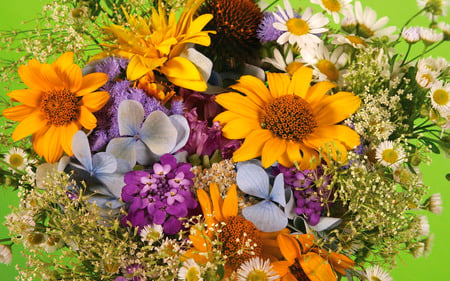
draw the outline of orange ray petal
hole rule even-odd
[[[290,272],[290,270],[289,268],[293,263],[286,261],[278,261],[271,263],[272,269],[280,276],[284,276]]]
[[[360,144],[360,136],[352,129],[347,126],[343,125],[331,125],[325,126],[315,128],[314,132],[307,137],[311,137],[329,139],[335,139],[341,141],[348,149],[352,149]]]
[[[219,114],[214,118],[214,122],[218,121],[222,126],[229,122],[238,118],[242,118],[244,117],[236,113],[229,111],[225,111]]]
[[[25,105],[20,105],[5,109],[2,111],[2,115],[6,118],[15,121],[22,121],[26,118],[36,110],[36,108],[27,106]]]
[[[42,157],[48,153],[48,150],[49,148],[45,140],[45,135],[49,128],[50,127],[46,126],[32,135],[32,142],[34,151],[40,156]]]
[[[218,221],[223,221],[224,217],[222,213],[223,200],[221,196],[220,192],[216,183],[211,183],[210,186],[210,193],[213,210],[215,219]]]
[[[94,92],[106,83],[108,79],[108,75],[104,73],[92,73],[82,77],[82,83],[80,88],[77,92],[76,94],[78,97],[86,95],[86,94]]]
[[[300,257],[302,256],[300,247],[297,241],[293,236],[285,234],[281,234],[277,236],[277,241],[281,252],[284,257],[290,264],[294,263],[295,259]]]
[[[201,207],[203,214],[205,217],[206,218],[207,216],[211,216],[213,212],[212,205],[211,201],[208,195],[205,190],[201,189],[197,189],[197,197]],[[213,184],[212,182],[211,185]]]
[[[31,59],[33,60],[28,61],[27,65],[21,65],[18,69],[18,73],[21,79],[25,84],[27,86],[32,89],[36,89],[40,90],[45,91],[52,89],[53,85],[49,83],[44,78],[41,73],[42,64],[35,59]]]
[[[328,96],[320,101],[314,109],[313,107],[313,113],[319,126],[333,125],[342,121],[347,118],[356,111],[359,107],[361,102],[360,98],[351,93],[341,92],[331,96]]]
[[[320,255],[325,259],[327,259],[331,264],[333,269],[343,275],[346,275],[345,269],[349,269],[354,267],[355,261],[342,254],[331,252],[331,253],[324,251],[324,253]]]
[[[72,93],[75,93],[79,91],[82,85],[82,73],[81,69],[78,65],[74,64],[67,66],[62,74],[62,77],[63,81],[66,81],[68,87]]]
[[[229,139],[242,139],[247,137],[252,131],[256,130],[261,129],[260,124],[254,120],[246,118],[238,118],[240,119],[236,119],[232,120],[223,126],[222,131],[223,136]]]
[[[74,53],[72,52],[66,52],[57,58],[51,65],[54,69],[58,76],[59,76],[63,75],[64,71],[64,69],[68,66],[73,64]]]
[[[260,114],[261,108],[256,104],[252,102],[252,100],[238,93],[229,92],[231,93],[226,93],[218,95],[215,101],[222,106],[228,110],[243,116],[251,119],[258,120]]]
[[[105,91],[100,91],[98,92],[88,93],[82,97],[82,103],[80,103],[92,112],[95,112],[101,109],[106,104],[110,97],[109,93]]]
[[[267,168],[276,162],[280,157],[286,150],[286,142],[281,139],[277,137],[273,137],[267,141],[262,150],[262,167]]]
[[[333,83],[327,81],[323,81],[315,84],[309,88],[306,95],[305,100],[314,108],[316,105],[325,95],[328,92],[333,88],[337,87],[337,85]]]
[[[222,214],[226,219],[226,217],[237,216],[238,212],[238,199],[236,186],[237,185],[233,184],[228,191],[223,203],[222,210]]]
[[[33,112],[33,113],[29,115],[18,124],[14,131],[12,135],[12,140],[17,141],[27,136],[36,132],[41,129],[47,125],[47,121],[44,116],[40,111],[37,110]]]
[[[27,106],[34,107],[39,107],[41,101],[41,97],[43,92],[41,90],[33,89],[22,89],[18,90],[15,90],[7,94],[10,98]]]
[[[289,86],[289,93],[293,93],[298,96],[302,98],[305,98],[309,88],[310,88],[310,84],[312,79],[312,69],[308,67],[305,66],[300,68],[294,73],[291,83]]]
[[[272,73],[268,72],[267,75],[268,84],[270,92],[273,98],[278,98],[280,97],[288,94],[288,90],[291,80],[290,82],[290,78],[287,74],[281,73]]]
[[[300,153],[300,145],[297,143],[293,141],[288,141],[287,144],[286,149],[286,153],[292,163],[301,163],[302,159],[302,157]]]
[[[310,253],[305,254],[299,258],[300,265],[305,273],[311,281],[335,281],[336,278],[329,263],[317,254],[313,252],[308,252]]]
[[[300,163],[299,167],[301,170],[310,169],[314,169],[319,163],[319,154],[316,150],[309,147],[301,144],[300,147],[303,156],[302,160],[303,159]]]
[[[63,127],[63,132],[61,135],[61,144],[64,151],[67,155],[71,156],[73,155],[72,148],[72,139],[76,132],[80,129],[79,125],[75,122],[73,122]]]
[[[300,242],[302,252],[305,253],[309,251],[314,244],[315,237],[311,234],[295,234],[290,236],[296,237],[294,238],[299,242]]]
[[[83,127],[89,130],[94,129],[97,125],[97,120],[95,116],[84,106],[80,106],[80,110],[79,121]]]
[[[233,156],[233,160],[236,162],[246,161],[259,156],[262,154],[262,150],[266,142],[272,137],[272,133],[268,130],[254,130],[248,135],[239,149],[234,152]]]
[[[240,92],[244,94],[256,104],[261,107],[263,107],[267,104],[271,102],[273,98],[271,94],[265,85],[263,81],[253,76],[246,75],[239,78],[239,83],[234,85],[230,86],[231,88]]]
[[[61,127],[51,126],[50,127],[46,133],[44,138],[45,142],[48,147],[47,153],[43,155],[45,156],[44,157],[48,163],[56,163],[61,157],[63,153],[63,149],[61,143],[61,134],[62,132]]]

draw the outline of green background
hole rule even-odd
[[[398,258],[397,267],[390,272],[395,281],[421,281],[426,280],[445,281],[450,279],[450,270],[448,250],[450,246],[450,184],[445,178],[446,173],[449,173],[449,160],[440,155],[434,155],[432,166],[421,166],[424,183],[430,186],[429,194],[440,192],[443,199],[444,210],[440,216],[433,214],[428,215],[431,231],[435,235],[434,244],[431,254],[427,257],[416,259],[406,253]],[[22,21],[34,19],[41,10],[44,3],[49,1],[35,0],[8,1],[0,0],[0,30],[8,30],[20,28]],[[378,17],[387,16],[391,19],[387,25],[394,25],[400,28],[408,18],[418,11],[416,0],[362,0],[363,7],[369,6],[377,11]],[[18,201],[16,192],[9,189],[0,188],[0,238],[6,238],[8,234],[3,217],[10,212],[9,206],[13,205],[17,206]],[[8,266],[0,263],[0,281],[12,281],[17,274],[15,265],[25,266],[26,260],[21,256],[19,247],[14,245],[13,250],[14,255],[12,264]],[[433,57],[442,56],[450,61],[449,44],[447,43],[432,52]],[[428,22],[425,16],[415,20],[412,24],[425,26]],[[298,4],[308,4],[309,1],[297,0],[292,2],[294,7]],[[0,94],[5,94],[3,81],[0,81]],[[439,19],[449,23],[449,17]],[[318,10],[320,6],[312,5],[314,9]],[[400,50],[406,50],[404,45]]]

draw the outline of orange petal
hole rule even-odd
[[[217,221],[221,221],[224,219],[224,215],[222,213],[222,209],[223,201],[220,192],[216,183],[211,183],[210,186],[210,192],[211,200],[213,208],[214,216]]]
[[[97,125],[97,120],[95,116],[84,106],[80,106],[80,112],[79,121],[83,127],[89,130],[94,129]]]
[[[234,85],[230,86],[231,88],[244,94],[254,103],[261,107],[263,107],[267,104],[271,102],[273,98],[271,94],[265,85],[263,81],[253,76],[246,75],[239,78],[239,83]]]
[[[291,83],[289,87],[289,93],[293,93],[298,96],[305,99],[307,93],[312,79],[312,69],[308,67],[305,66],[300,68],[293,75]]]
[[[310,169],[314,169],[319,163],[319,155],[317,151],[305,145],[300,145],[300,149],[302,153],[302,160],[299,164],[299,168],[302,170]]]
[[[268,84],[270,92],[273,98],[277,98],[288,94],[288,90],[290,83],[290,78],[287,74],[283,73],[272,73],[268,72],[267,75]]]
[[[285,259],[292,264],[295,260],[295,259],[300,257],[302,256],[300,247],[297,241],[293,236],[286,234],[282,234],[278,235],[277,240],[281,252]]]
[[[345,269],[349,269],[354,267],[355,261],[354,261],[346,256],[338,253],[332,252],[331,253],[325,252],[325,253],[322,257],[328,260],[331,264],[334,270],[338,272],[343,275],[346,275]]]
[[[36,108],[27,106],[25,105],[20,105],[5,109],[2,111],[2,115],[6,118],[15,121],[22,121],[30,115],[36,110]]]
[[[283,140],[277,137],[273,137],[267,141],[264,146],[262,150],[262,167],[267,168],[276,162],[280,157],[286,150],[286,142]]]
[[[190,258],[194,259],[196,263],[201,264],[205,264],[209,261],[205,255],[202,255],[194,248],[186,251],[181,258],[183,260],[190,259]]]
[[[72,52],[66,52],[57,58],[51,65],[54,69],[57,74],[59,75],[63,75],[65,68],[73,64],[74,53]]]
[[[338,86],[335,84],[327,81],[323,81],[315,84],[308,89],[305,99],[313,108],[325,95],[325,94],[333,88]]]
[[[74,64],[67,66],[63,73],[63,78],[67,83],[68,88],[69,88],[72,93],[75,93],[79,91],[82,85],[83,80],[82,79],[82,73],[81,69],[78,65]]]
[[[45,135],[49,128],[50,127],[46,126],[32,135],[32,140],[33,148],[38,155],[42,157],[48,153],[49,146],[48,146],[46,142]]]
[[[7,94],[10,98],[27,106],[34,107],[39,107],[41,101],[41,97],[43,92],[41,90],[31,89],[22,89],[20,90],[16,90],[11,92]]]
[[[46,154],[44,154],[44,157],[48,163],[56,163],[61,157],[63,153],[63,149],[61,143],[61,134],[62,132],[61,127],[51,126],[50,127],[46,133],[44,138],[45,138],[46,145],[48,146],[48,149]]]
[[[258,130],[260,129],[252,131],[245,139],[244,142],[239,149],[234,152],[233,156],[233,160],[236,162],[246,161],[259,156],[262,154],[262,150],[266,142],[272,137],[272,133],[268,130]]]
[[[49,84],[43,77],[41,73],[42,64],[35,59],[29,60],[27,65],[21,65],[18,69],[18,73],[21,79],[25,84],[27,86],[32,89],[36,89],[44,91],[48,90],[52,88],[52,84]]]
[[[163,64],[164,61],[155,61],[155,63],[154,67],[150,66],[146,66],[142,61],[142,57],[138,55],[134,55],[131,59],[128,65],[127,70],[127,78],[132,81],[140,78],[146,74],[151,71],[156,67],[158,67]]]
[[[97,92],[89,93],[82,97],[82,105],[83,105],[92,112],[95,112],[101,109],[106,104],[110,97],[109,93],[105,91],[101,91]]]
[[[27,136],[36,132],[41,129],[47,125],[47,121],[44,117],[40,111],[36,110],[31,114],[29,115],[18,124],[14,131],[12,135],[12,140],[17,141]]]
[[[229,111],[225,111],[219,114],[214,118],[214,122],[218,121],[222,126],[233,120],[238,118],[242,118],[242,116],[233,112]]]
[[[201,189],[197,189],[197,197],[199,202],[204,216],[206,217],[212,215],[213,211],[211,201],[208,195],[205,190]],[[213,184],[212,182],[211,185]]]
[[[328,96],[320,101],[314,109],[313,107],[313,113],[319,126],[333,125],[342,121],[347,118],[356,111],[359,107],[361,102],[360,98],[351,93],[345,92],[338,92],[336,95]]]
[[[311,234],[299,234],[301,235],[295,234],[297,235],[291,235],[296,238],[298,242],[300,242],[302,252],[305,253],[309,251],[313,245],[314,243],[315,237]]]
[[[313,252],[309,252],[309,253],[302,255],[299,259],[300,264],[303,270],[308,277],[312,281],[336,281],[336,278],[329,263],[317,254]]]
[[[222,131],[223,136],[229,139],[241,139],[245,138],[252,132],[256,130],[261,129],[259,122],[246,118],[238,118],[240,119],[236,119],[232,120],[223,126]]]
[[[82,77],[82,83],[80,88],[77,92],[76,94],[78,97],[86,95],[86,94],[94,92],[106,83],[108,79],[108,75],[104,73],[92,73]]]
[[[228,191],[223,203],[222,210],[223,217],[227,218],[225,217],[237,216],[238,212],[238,199],[236,186],[237,185],[233,184]]]
[[[323,126],[315,128],[313,132],[310,136],[313,137],[327,139],[335,139],[342,142],[348,149],[352,149],[360,144],[360,136],[352,129],[347,126],[341,125],[331,125],[327,126]]]
[[[288,141],[287,144],[286,149],[286,153],[292,163],[297,163],[297,164],[301,163],[302,159],[302,157],[300,153],[300,145],[297,143],[293,141]]]
[[[219,94],[216,98],[215,101],[223,107],[228,110],[248,118],[256,120],[259,118],[260,112],[262,109],[257,104],[253,103],[251,99],[242,95],[242,94],[230,92],[230,93]]]
[[[271,263],[272,269],[280,276],[284,276],[290,272],[290,270],[289,268],[293,263],[286,261],[278,261]]]
[[[61,144],[64,151],[67,155],[71,156],[73,155],[72,148],[72,139],[76,132],[81,129],[77,123],[73,122],[63,127],[63,131],[61,135]]]

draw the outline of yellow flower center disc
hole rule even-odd
[[[337,0],[322,0],[323,5],[330,11],[333,12],[337,12],[341,10],[341,5],[339,1]]]
[[[199,280],[198,276],[199,272],[197,268],[195,267],[190,267],[187,272],[185,280],[190,281],[197,281]]]
[[[293,95],[285,95],[274,100],[264,108],[264,114],[261,121],[261,126],[271,131],[279,137],[284,139],[299,142],[312,132],[317,127],[317,123],[312,113],[312,110],[309,104],[303,98]]]
[[[16,168],[21,166],[24,162],[24,158],[20,155],[15,153],[11,155],[8,160],[10,165]]]
[[[74,120],[77,120],[79,115],[79,109],[78,98],[72,93],[65,89],[63,90],[54,90],[44,93],[41,102],[41,111],[45,116],[49,123],[55,126],[62,126],[70,123]]]
[[[437,89],[439,90],[434,91],[433,96],[433,100],[439,105],[446,105],[449,101],[449,96],[448,92],[442,89]]]
[[[330,81],[335,81],[338,79],[339,75],[339,71],[335,65],[335,64],[328,60],[324,59],[323,59],[318,62],[317,66],[321,73],[325,74]]]
[[[298,18],[290,18],[286,23],[287,28],[290,33],[298,36],[307,34],[309,31],[309,26],[306,21],[303,20]]]
[[[246,280],[251,281],[268,281],[269,279],[269,278],[265,272],[258,270],[254,270],[249,273]]]
[[[398,153],[393,149],[387,149],[382,152],[382,159],[388,163],[392,164],[398,161],[399,159]]]
[[[366,46],[366,45],[365,41],[361,38],[356,36],[351,35],[347,35],[346,38],[347,39],[352,43],[356,45],[361,45]]]

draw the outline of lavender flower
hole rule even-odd
[[[136,227],[142,228],[147,225],[157,224],[163,226],[164,233],[171,235],[176,234],[182,227],[180,219],[188,216],[189,212],[194,210],[198,204],[190,188],[193,184],[193,180],[194,174],[190,171],[191,165],[186,163],[177,163],[175,157],[170,154],[166,154],[160,157],[160,163],[155,163],[151,171],[134,171],[130,172],[125,175],[125,186],[122,192],[122,198],[124,202],[129,203],[128,214],[121,220],[125,226],[127,221]]]
[[[106,58],[99,62],[95,67],[96,72],[102,72],[107,74],[108,76],[108,82],[110,82],[122,74],[127,67],[129,62],[127,59],[114,57],[106,57]]]
[[[263,14],[263,18],[257,30],[257,36],[259,40],[263,43],[266,43],[272,41],[276,41],[278,38],[283,32],[273,27],[273,23],[277,22],[276,21],[275,17],[272,12],[266,12]]]

